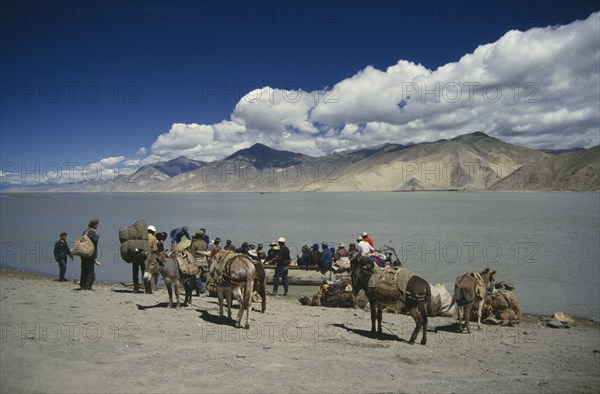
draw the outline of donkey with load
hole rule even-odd
[[[431,288],[427,281],[400,267],[393,267],[387,264],[384,269],[379,267],[366,257],[361,257],[352,261],[352,292],[356,297],[360,290],[364,291],[369,300],[371,315],[371,334],[382,334],[382,315],[383,305],[403,303],[411,316],[414,320],[416,325],[408,343],[413,345],[421,329],[422,337],[421,344],[426,345],[427,338],[428,309],[431,310]]]
[[[481,323],[482,311],[486,295],[494,292],[495,284],[495,276],[496,271],[491,271],[487,268],[481,272],[471,272],[461,275],[456,278],[454,293],[450,308],[455,304],[458,306],[457,311],[459,327],[459,332],[462,332],[461,311],[467,333],[471,333],[470,325],[471,309],[475,308],[477,316],[477,327],[479,331],[482,328]]]
[[[219,302],[220,317],[223,318],[223,301],[225,296],[227,300],[228,316],[231,320],[231,313],[232,295],[239,302],[239,311],[236,320],[236,327],[239,328],[244,311],[246,311],[246,321],[245,328],[249,328],[249,317],[252,306],[252,298],[254,282],[256,278],[256,268],[251,258],[247,255],[226,250],[217,253],[210,269],[210,274],[216,285]]]

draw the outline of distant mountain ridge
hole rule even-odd
[[[143,166],[135,173],[112,180],[40,187],[44,191],[128,192],[161,191],[165,192],[206,191],[258,191],[262,192],[293,191],[410,191],[435,190],[480,191],[600,191],[600,147],[570,150],[565,153],[550,153],[510,144],[481,132],[475,132],[450,139],[404,145],[387,143],[378,146],[337,152],[321,157],[314,157],[293,152],[274,149],[259,143],[238,151],[224,159],[208,163],[189,159],[184,156]],[[32,186],[23,187],[31,192]]]
[[[248,163],[260,170],[269,167],[284,168],[300,164],[304,162],[308,159],[312,159],[312,157],[298,153],[282,150],[277,150],[260,143],[256,143],[249,148],[242,149],[225,158],[224,161],[239,161]]]
[[[206,162],[193,160],[184,156],[180,156],[176,158],[166,161],[162,161],[142,166],[133,174],[123,177],[118,183],[131,183],[142,184],[150,182],[154,182],[164,180],[188,172],[193,171],[206,165]]]

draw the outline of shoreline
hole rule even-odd
[[[62,283],[28,272],[0,269],[0,319],[2,330],[2,351],[0,355],[0,393],[155,392],[164,393],[203,392],[289,393],[302,391],[312,393],[417,392],[597,392],[600,385],[600,323],[577,318],[568,329],[547,328],[543,317],[528,315],[516,326],[486,326],[469,334],[455,332],[454,319],[442,317],[429,318],[428,345],[407,345],[414,323],[410,316],[385,313],[383,317],[384,334],[377,339],[370,335],[370,313],[360,309],[303,306],[293,297],[269,297],[265,314],[258,312],[260,304],[254,303],[249,329],[235,329],[231,320],[220,320],[216,298],[193,297],[191,304],[178,310],[166,308],[167,292],[163,290],[150,294],[138,294],[113,283],[100,282],[90,291],[82,292],[71,282]],[[239,310],[234,301],[233,316]]]
[[[25,275],[31,275],[32,278],[39,277],[39,279],[45,279],[57,281],[55,277],[57,275],[36,272],[5,266],[0,266],[0,272],[5,270],[11,272],[19,273]],[[128,284],[131,279],[129,276],[127,281],[117,280],[112,281],[108,280],[97,280],[94,284],[94,286],[98,285],[107,286]],[[587,321],[594,323],[600,323],[599,319],[595,317],[590,317],[573,315],[566,311],[557,311],[554,312],[561,312],[565,313],[572,318],[580,322]],[[295,290],[299,287],[304,287],[314,289],[309,293],[303,293],[301,294],[311,297],[319,286],[314,284],[299,285],[297,284],[290,284],[290,287]],[[527,311],[526,309],[522,311],[523,316],[528,316],[542,319],[545,318],[550,318],[550,315]],[[79,286],[79,282],[78,279],[70,279],[69,282]],[[301,295],[293,294],[290,298],[298,297]],[[290,291],[293,293],[299,293],[296,291]],[[454,289],[447,289],[451,292]],[[162,282],[162,278],[158,279]],[[130,286],[133,286],[132,281]]]

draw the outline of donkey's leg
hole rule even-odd
[[[173,298],[173,292],[172,285],[170,284],[166,284],[167,289],[169,298],[168,308],[172,308]]]
[[[223,287],[219,286],[217,288],[217,293],[219,304],[219,316],[221,320],[223,317],[223,310],[224,296],[224,292]]]
[[[480,330],[482,329],[482,325],[481,320],[482,312],[483,308],[484,300],[480,300],[479,303],[477,311],[477,329]]]
[[[245,290],[244,305],[246,309],[246,323],[245,328],[248,329],[249,327],[249,319],[250,313],[252,309],[252,304],[253,286],[253,282],[252,280],[247,283]]]
[[[469,304],[465,306],[464,314],[464,318],[467,331],[468,334],[471,334],[470,319],[471,311],[472,307],[472,303],[469,303]]]
[[[370,305],[371,323],[371,333],[374,334],[376,333],[376,329],[377,311],[377,303],[374,301],[370,301]]]
[[[264,279],[259,282],[258,294],[260,295],[261,299],[261,313],[265,313],[266,309],[266,280]]]
[[[377,332],[380,336],[382,333],[382,318],[383,304],[377,303],[377,321],[378,325]]]
[[[418,305],[414,305],[409,308],[409,313],[413,319],[415,323],[415,327],[411,335],[410,339],[408,343],[410,344],[414,344],[420,330],[423,325],[423,322],[421,316],[419,312]]]
[[[428,318],[426,305],[426,301],[419,303],[419,310],[422,320],[423,324],[422,329],[423,330],[421,344],[426,346],[427,340]]]
[[[177,303],[176,308],[179,310],[181,308],[180,299],[180,287],[179,283],[176,283],[174,286],[175,294]]]
[[[244,310],[245,306],[244,303],[244,299],[242,295],[241,286],[235,286],[232,291],[233,298],[235,298],[238,302],[239,306],[239,310],[236,318],[236,322],[235,324],[236,328],[239,328],[241,324],[241,320]]]
[[[228,319],[231,319],[231,315],[232,297],[232,290],[231,286],[227,286],[225,289],[225,292],[227,303]]]

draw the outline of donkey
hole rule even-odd
[[[422,337],[421,344],[425,345],[427,341],[427,332],[428,316],[427,309],[430,309],[431,295],[431,288],[427,281],[413,274],[406,284],[406,288],[400,289],[399,287],[394,293],[395,301],[402,301],[416,324],[408,343],[414,344],[420,330],[422,330]],[[356,297],[362,288],[369,300],[371,315],[371,334],[382,335],[382,313],[383,305],[390,302],[390,294],[380,294],[377,287],[369,287],[369,282],[374,272],[374,264],[368,257],[362,257],[351,261],[352,294]]]
[[[266,274],[265,270],[263,266],[260,262],[254,262],[255,270],[255,277],[253,285],[257,292],[261,298],[261,311],[263,314],[266,310]]]
[[[471,314],[472,307],[476,307],[477,315],[477,327],[479,331],[482,328],[481,323],[481,318],[484,301],[486,294],[494,292],[495,282],[495,271],[490,272],[490,268],[486,268],[485,270],[479,273],[475,272],[471,272],[460,275],[456,278],[454,293],[449,309],[456,303],[457,307],[457,312],[459,327],[459,332],[463,332],[463,325],[461,321],[461,309],[463,313],[464,325],[469,335],[471,331],[469,322]]]
[[[173,303],[173,287],[174,289],[177,303],[176,308],[181,309],[179,288],[180,284],[179,266],[176,260],[162,255],[160,257],[153,253],[146,253],[145,270],[143,277],[145,281],[149,281],[155,273],[160,273],[168,290],[169,300],[168,308],[171,308]]]
[[[239,303],[239,311],[236,320],[236,328],[241,327],[241,320],[245,309],[246,311],[246,321],[245,328],[249,328],[249,317],[252,306],[252,297],[254,280],[256,276],[255,265],[249,256],[228,251],[222,251],[215,255],[216,259],[211,266],[210,273],[213,278],[216,285],[220,311],[220,318],[223,318],[223,302],[224,294],[227,299],[228,314],[228,318],[231,319],[231,314],[232,294]],[[244,288],[244,292],[242,295],[242,288]]]

